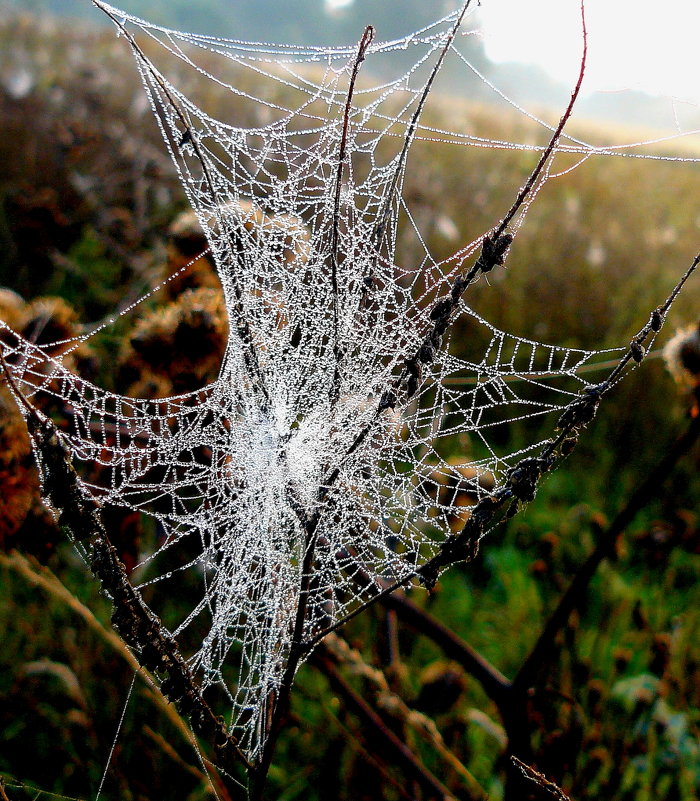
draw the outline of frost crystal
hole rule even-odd
[[[67,440],[77,461],[93,466],[83,473],[85,486],[104,503],[128,506],[156,519],[161,540],[135,574],[150,604],[164,615],[203,683],[223,686],[232,703],[234,727],[251,759],[260,755],[268,706],[288,663],[302,587],[308,597],[301,638],[308,642],[371,596],[375,578],[406,581],[466,519],[471,505],[505,481],[510,468],[541,442],[514,454],[499,451],[499,430],[517,420],[558,413],[588,383],[576,372],[595,354],[528,341],[495,329],[460,300],[451,313],[468,339],[459,348],[471,358],[452,356],[449,331],[436,333],[436,322],[476,243],[437,263],[424,245],[422,259],[403,264],[398,247],[403,227],[423,242],[401,193],[408,147],[414,136],[445,138],[448,133],[421,126],[419,115],[432,69],[445,55],[460,59],[452,40],[458,14],[400,41],[371,43],[368,32],[361,47],[331,49],[276,47],[208,38],[155,27],[95,0],[112,18],[131,45],[163,135],[214,256],[225,298],[231,334],[218,380],[196,393],[159,400],[138,400],[106,392],[68,371],[40,348],[5,330],[6,357],[24,394],[53,394],[70,413]],[[146,53],[157,50],[164,61],[177,65],[190,95],[207,89],[222,122],[199,108],[164,76]],[[362,62],[407,53],[413,54],[412,67],[378,85],[357,74]],[[176,593],[193,601],[186,619],[168,621],[168,599]]]

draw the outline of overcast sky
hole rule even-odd
[[[700,36],[700,0],[586,0],[586,13],[589,35],[589,55],[585,91],[633,89],[700,101],[700,66],[697,55]],[[538,64],[553,77],[570,84],[576,79],[581,49],[580,0],[481,0],[479,13],[488,57],[495,61],[516,61]],[[329,7],[351,7],[353,0],[325,0]],[[459,5],[459,0],[454,0],[453,9]]]
[[[700,2],[696,0],[586,0],[586,13],[589,36],[589,54],[586,83],[587,91],[631,88],[700,101],[700,63],[698,59],[698,44],[700,37]],[[537,63],[553,76],[570,83],[575,79],[581,47],[580,0],[482,0],[480,13],[488,56],[495,61],[520,61]]]

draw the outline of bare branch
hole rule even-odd
[[[680,458],[687,453],[700,436],[700,417],[694,417],[685,432],[664,453],[662,458],[633,493],[625,505],[605,531],[600,532],[597,545],[580,568],[541,632],[535,644],[513,680],[513,687],[518,692],[525,692],[533,683],[538,673],[545,669],[552,655],[556,635],[566,623],[572,611],[584,601],[587,587],[602,561],[611,555],[618,538],[635,518],[636,514],[654,498]]]
[[[443,801],[458,801],[455,797],[420,761],[416,756],[385,724],[381,719],[344,679],[335,667],[329,654],[317,652],[312,658],[313,663],[326,675],[334,691],[342,695],[348,709],[360,718],[368,737],[372,738],[378,748],[393,759],[402,767],[408,777],[415,780],[427,794],[427,798]]]

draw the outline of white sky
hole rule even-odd
[[[584,91],[634,89],[700,101],[700,0],[586,0],[589,53]],[[538,64],[554,77],[572,85],[578,70],[581,47],[580,0],[481,0],[480,18],[488,57],[495,61],[518,61]]]

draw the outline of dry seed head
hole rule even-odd
[[[169,228],[170,239],[167,251],[166,275],[162,277],[175,276],[165,284],[165,291],[169,299],[174,299],[188,289],[206,288],[219,288],[220,284],[210,256],[205,254],[209,246],[196,214],[190,210],[179,214]]]
[[[678,330],[665,346],[663,353],[667,368],[677,383],[685,388],[694,389],[700,384],[700,324],[696,324]]]
[[[162,396],[197,388],[217,377],[225,349],[228,335],[228,322],[222,293],[217,289],[201,288],[186,291],[175,301],[148,314],[137,323],[121,356],[120,368],[129,386],[131,396]]]
[[[12,539],[23,523],[28,513],[39,496],[39,482],[37,473],[30,456],[31,448],[25,422],[14,399],[5,385],[0,384],[0,485],[4,489],[0,498],[0,547],[10,546]]]
[[[0,317],[11,329],[18,330],[21,326],[25,318],[26,303],[20,295],[12,290],[4,287],[0,287]]]

